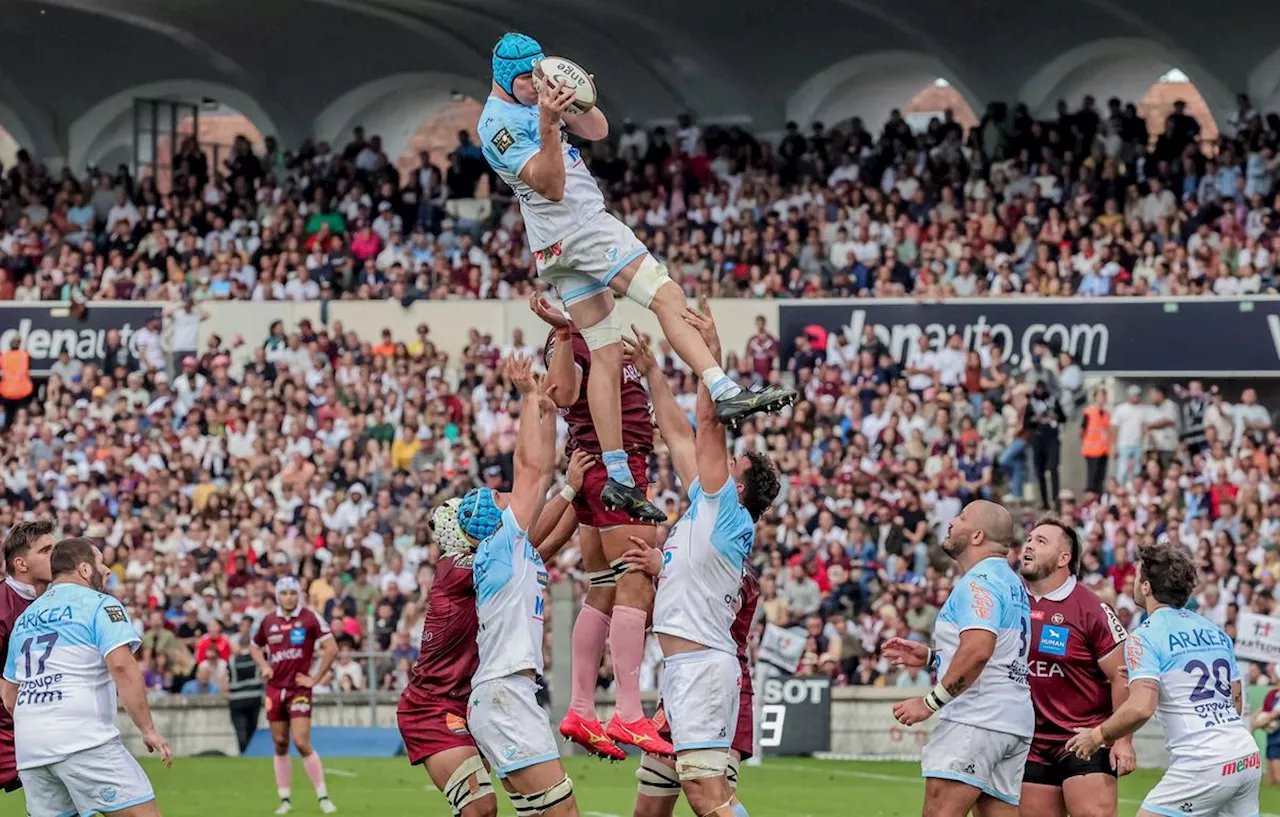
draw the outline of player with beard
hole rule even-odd
[[[1066,750],[1066,743],[1080,728],[1091,729],[1106,720],[1128,697],[1128,678],[1122,646],[1128,635],[1113,610],[1077,580],[1081,554],[1077,532],[1055,518],[1042,519],[1028,536],[1021,555],[1020,570],[1030,596],[1032,636],[1029,661],[1031,694],[1036,716],[1035,733],[1023,780],[1021,808],[1027,813],[1045,817],[1114,817],[1117,812],[1117,777],[1130,773],[1136,765],[1131,737],[1119,738],[1107,753],[1098,753],[1085,762]]]
[[[117,698],[141,734],[142,743],[168,766],[173,762],[170,747],[155,729],[142,672],[133,654],[142,643],[122,603],[104,592],[108,572],[99,549],[86,538],[59,541],[50,554],[51,585],[19,617],[11,634],[13,646],[5,662],[0,697],[14,716],[18,768],[26,795],[28,817],[62,817],[100,813],[125,817],[160,817],[154,790],[144,771],[122,742],[116,722]]]
[[[328,797],[322,762],[311,743],[312,688],[326,678],[337,654],[337,646],[327,624],[317,615],[301,604],[299,581],[290,575],[279,580],[275,586],[277,610],[263,618],[249,648],[266,684],[266,713],[274,743],[273,765],[280,804],[274,814],[283,815],[292,811],[291,794],[292,763],[289,754],[290,739],[301,755],[304,770],[313,786],[322,813],[333,813],[337,808]],[[317,646],[321,654],[317,672],[310,674]]]
[[[623,557],[637,537],[656,549],[656,522],[665,522],[664,516],[634,518],[624,510],[609,509],[600,497],[609,473],[600,458],[602,450],[586,393],[593,357],[582,335],[569,319],[540,297],[530,301],[533,312],[552,327],[545,346],[547,382],[556,386],[556,403],[568,427],[568,449],[588,451],[594,458],[581,490],[572,494],[572,511],[579,525],[583,562],[591,584],[573,629],[572,699],[558,730],[562,735],[605,759],[622,760],[627,757],[617,744],[633,745],[647,752],[672,755],[673,749],[643,712],[640,696],[639,673],[644,651],[646,629],[654,594],[653,583],[641,574],[627,571]],[[650,403],[636,366],[627,361],[621,369],[622,436],[631,476],[638,490],[645,491],[649,485],[648,462],[654,439]],[[595,716],[594,691],[606,641],[609,645],[616,681],[616,710],[606,729]]]
[[[981,817],[1017,817],[1024,771],[1036,721],[1027,680],[1030,631],[1030,606],[1024,585],[1007,561],[1015,532],[1008,510],[992,502],[980,500],[970,503],[950,525],[943,549],[963,570],[937,619],[934,634],[936,649],[902,638],[889,639],[883,653],[896,666],[936,669],[940,681],[928,695],[903,701],[894,707],[894,718],[908,726],[923,722],[941,709],[940,722],[923,749],[921,764],[926,782],[923,817],[963,817],[973,811]]]
[[[472,677],[478,665],[476,594],[472,572],[476,547],[459,528],[457,512],[462,501],[459,497],[435,509],[431,518],[432,538],[441,551],[429,593],[420,653],[397,709],[398,724],[411,765],[424,765],[435,786],[446,796],[455,817],[496,817],[498,810],[489,772],[467,727],[466,712]],[[557,522],[572,515],[568,500],[561,495],[546,504],[539,520],[551,532],[537,540],[540,557],[550,560],[573,532]],[[571,457],[566,482],[575,492],[582,487],[584,474],[592,461],[589,455],[580,451]],[[518,815],[526,814],[526,804],[519,792],[508,792]]]
[[[3,551],[7,575],[0,587],[0,663],[8,655],[9,637],[19,616],[51,582],[50,559],[55,542],[53,520],[43,519],[15,525],[5,541]],[[11,792],[22,787],[16,764],[13,718],[8,709],[0,706],[0,791]]]

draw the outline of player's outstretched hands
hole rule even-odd
[[[542,114],[551,116],[555,119],[559,119],[572,102],[576,99],[576,89],[553,79],[548,79],[542,83],[538,96],[538,104]]]
[[[149,753],[155,753],[159,755],[166,768],[171,767],[173,762],[173,756],[171,748],[165,739],[157,732],[154,729],[146,732],[143,732],[141,736],[144,744],[147,748]]]
[[[717,361],[721,361],[722,351],[717,328],[707,299],[704,294],[699,300],[699,309],[695,310],[687,304],[682,315],[685,322],[697,329],[712,355]]]
[[[557,386],[553,384],[548,385],[544,376],[539,375],[533,377],[533,384],[532,397],[538,410],[543,417],[556,415],[557,407],[554,397]]]
[[[566,476],[567,485],[577,492],[581,490],[586,472],[595,460],[594,456],[579,448],[570,458]]]
[[[532,370],[532,359],[520,353],[516,353],[507,359],[505,366],[505,372],[507,376],[520,392],[526,397],[533,393],[537,387]]]
[[[662,549],[651,547],[641,538],[634,536],[628,536],[634,547],[624,553],[622,559],[626,564],[629,572],[640,572],[655,578],[661,575],[664,559]]]
[[[901,702],[894,706],[893,713],[896,720],[903,725],[909,726],[926,721],[932,716],[933,712],[925,702],[923,697],[916,697]]]
[[[895,637],[888,640],[882,647],[882,653],[893,665],[911,668],[917,668],[924,667],[928,660],[929,648],[924,644],[899,637]]]
[[[545,296],[537,295],[530,299],[531,310],[544,322],[558,330],[568,330],[571,326],[571,322],[568,316],[550,304]]]
[[[635,336],[634,340],[624,335],[622,339],[624,347],[624,355],[641,373],[646,375],[657,369],[657,361],[651,349],[645,341],[643,333],[633,324],[631,328]]]
[[[1117,740],[1110,749],[1110,760],[1111,766],[1119,778],[1132,772],[1136,767],[1136,756],[1131,737]]]
[[[1077,728],[1076,735],[1069,739],[1065,747],[1067,751],[1073,753],[1082,760],[1087,760],[1103,745],[1097,733],[1101,731],[1096,728]]]

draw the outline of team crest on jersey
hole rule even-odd
[[[505,153],[508,149],[514,145],[515,140],[508,129],[504,127],[497,131],[491,139],[491,142],[500,153]]]
[[[455,734],[462,735],[470,734],[465,719],[453,713],[446,713],[445,718],[446,727]]]
[[[1051,623],[1057,625],[1062,624],[1065,620],[1065,616],[1061,613],[1054,613],[1051,618]]]

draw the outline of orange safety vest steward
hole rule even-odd
[[[1081,452],[1084,457],[1089,458],[1103,457],[1109,455],[1110,436],[1109,432],[1111,420],[1110,413],[1095,406],[1089,406],[1084,410],[1085,422]]]

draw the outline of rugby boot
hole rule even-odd
[[[733,396],[727,396],[715,401],[718,421],[735,429],[745,419],[754,414],[764,412],[776,412],[794,403],[799,395],[792,389],[773,387],[767,387],[758,391],[744,390]]]
[[[559,725],[559,732],[567,739],[581,746],[591,754],[612,761],[626,760],[626,754],[606,735],[604,726],[596,719],[583,717],[570,710]]]
[[[643,717],[629,723],[622,722],[615,713],[606,729],[606,735],[619,744],[631,745],[651,754],[675,757],[675,750],[671,743],[660,737],[657,729],[649,718]]]
[[[601,495],[601,500],[605,507],[611,510],[620,510],[626,512],[632,519],[659,524],[667,523],[667,515],[647,500],[644,493],[636,486],[627,486],[609,477]]]

